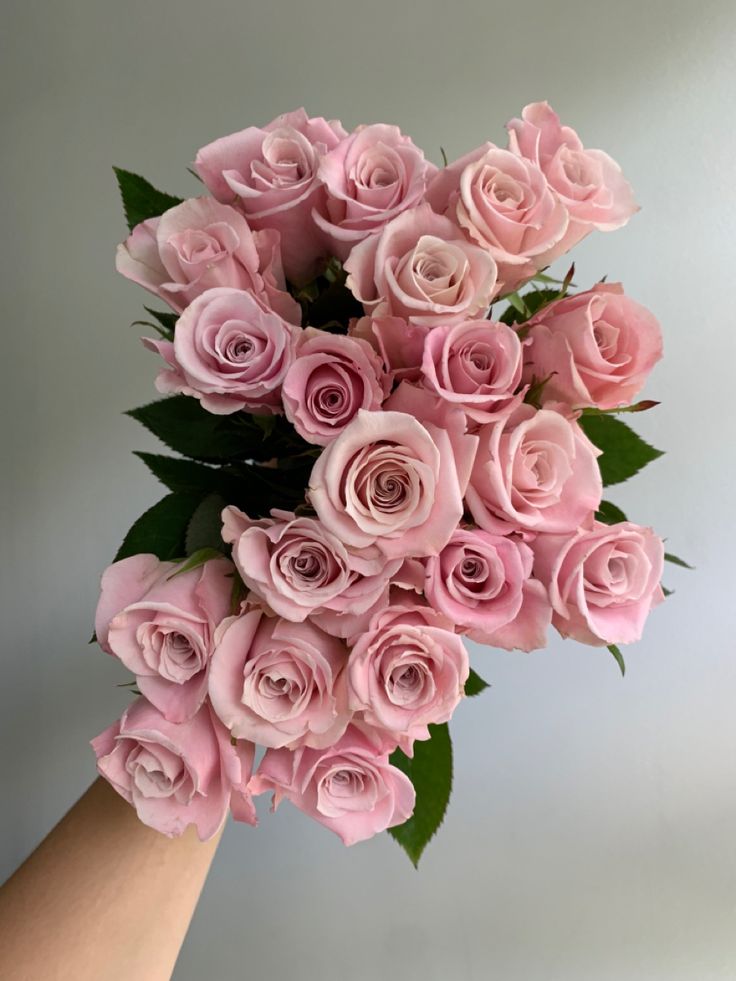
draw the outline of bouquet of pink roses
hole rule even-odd
[[[255,825],[253,796],[272,791],[274,807],[284,798],[352,844],[388,828],[415,863],[444,816],[453,769],[448,722],[462,699],[488,687],[470,668],[464,638],[508,651],[544,648],[549,630],[611,651],[624,671],[619,645],[639,640],[648,612],[663,599],[662,566],[664,545],[652,530],[629,521],[602,493],[660,455],[617,416],[657,404],[634,401],[663,350],[657,320],[613,283],[571,293],[573,269],[560,282],[543,271],[591,231],[618,229],[637,209],[629,184],[608,154],[585,146],[545,103],[536,103],[508,123],[508,147],[487,143],[439,170],[395,125],[361,125],[354,132],[300,110],[217,140],[200,150],[194,162],[204,193],[187,201],[162,193],[133,173],[116,170],[131,235],[118,249],[117,269],[170,306],[167,312],[147,308],[153,335],[143,342],[161,361],[156,387],[166,397],[129,413],[178,455],[137,454],[169,492],[134,523],[103,579],[95,626],[98,644],[132,671],[135,700],[117,722],[93,741],[100,772],[151,827],[173,836],[193,824],[202,840],[216,833],[227,814]]]

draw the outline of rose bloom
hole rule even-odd
[[[577,133],[569,127],[561,125],[559,118],[546,102],[528,104],[523,110],[521,119],[513,119],[507,124],[510,150],[538,165],[569,214],[570,221],[564,239],[556,246],[558,255],[572,247],[593,229],[608,231],[622,227],[638,209],[630,186],[624,177],[619,166],[608,154],[596,149],[585,149]]]
[[[453,222],[433,212],[427,203],[403,213],[386,225],[380,234],[371,236],[355,246],[345,264],[348,288],[374,317],[398,316],[417,326],[431,327],[460,321],[485,312],[496,292],[496,266],[487,251],[468,242]]]
[[[268,747],[307,745],[318,747],[332,744],[342,735],[350,719],[343,673],[348,654],[341,641],[328,635],[309,622],[295,623],[279,618],[268,618],[255,609],[224,621],[217,633],[209,680],[209,693],[215,713],[235,737],[249,739]]]
[[[370,838],[388,828],[403,824],[412,814],[415,803],[414,787],[408,777],[389,763],[388,754],[380,751],[368,736],[352,725],[335,745],[321,750],[302,748],[293,752],[283,749],[268,749],[248,788],[256,795],[273,790],[273,809],[285,798],[302,811],[337,834],[347,846]]]
[[[236,820],[253,825],[257,823],[248,785],[253,765],[254,746],[246,741],[231,745],[230,736],[205,703],[190,720],[179,724],[170,723],[145,698],[139,698],[126,710],[121,719],[92,740],[99,772],[121,796],[135,807],[139,819],[145,824],[170,837],[178,836],[193,824],[201,841],[207,841],[218,832],[230,808]]]
[[[300,435],[311,444],[324,445],[340,433],[361,409],[374,410],[379,408],[387,393],[388,378],[384,375],[380,361],[370,344],[358,339],[307,327],[300,335],[297,343],[295,359],[284,380],[282,394],[285,414]]]
[[[281,411],[281,386],[294,357],[294,347],[300,330],[260,303],[252,293],[223,287],[209,290],[193,301],[177,322],[174,341],[144,339],[144,345],[161,355],[169,366],[156,379],[156,389],[165,394],[178,392],[196,397],[207,411],[217,414],[228,414],[245,409],[250,412],[272,413]]]
[[[543,398],[562,401],[576,407],[593,406],[609,409],[630,403],[643,387],[653,367],[662,356],[662,337],[658,321],[647,309],[624,295],[620,284],[599,284],[592,290],[566,297],[547,306],[529,322],[529,346],[525,354],[525,376],[527,380],[548,378],[543,391]]]
[[[308,117],[303,108],[277,117],[264,128],[252,127],[216,140],[198,151],[195,163],[197,172],[217,201],[236,204],[244,213],[251,227],[276,229],[281,235],[283,261],[288,279],[304,283],[313,277],[317,259],[329,252],[323,235],[314,223],[312,211],[324,212],[325,194],[319,174],[320,161],[328,151],[334,149],[347,135],[340,122]]]
[[[571,536],[540,535],[533,544],[536,574],[547,584],[554,611],[553,624],[564,637],[571,637],[589,645],[624,644],[639,640],[650,609],[664,599],[660,583],[663,568],[664,546],[662,540],[650,529],[628,522],[606,525],[597,521],[590,530],[581,529]]]
[[[425,340],[431,329],[425,326],[418,326],[399,317],[371,317],[367,316],[352,321],[349,328],[349,336],[368,342],[380,357],[384,370],[391,381],[405,379],[416,381],[421,378],[421,366],[424,350]]]
[[[299,324],[301,317],[299,304],[286,292],[281,261],[279,235],[273,229],[253,233],[243,216],[234,209],[206,196],[185,201],[167,211],[160,217],[149,219],[136,226],[127,240],[118,246],[116,264],[118,272],[157,295],[179,313],[195,298],[208,289],[223,286],[247,290],[255,294],[264,304],[291,322]]]
[[[445,400],[463,409],[470,421],[477,423],[489,422],[520,403],[524,393],[514,394],[520,386],[522,374],[522,344],[516,332],[505,324],[481,319],[435,328],[428,333],[425,340],[421,368],[424,385]]]
[[[113,564],[105,571],[95,619],[96,637],[103,649],[119,658],[126,667],[135,674],[138,688],[172,723],[183,722],[197,712],[206,696],[208,668],[213,649],[215,628],[229,613],[234,568],[226,558],[211,560],[196,568],[182,573],[174,562],[162,562],[152,554],[136,554]]]
[[[410,755],[413,740],[431,738],[427,725],[448,722],[462,697],[469,672],[468,656],[461,638],[455,633],[452,621],[428,607],[412,604],[387,607],[372,620],[369,630],[358,639],[350,654],[348,673],[350,706],[368,726],[390,733],[397,743]]]
[[[273,612],[291,621],[300,622],[320,612],[363,614],[385,594],[390,579],[401,563],[400,559],[389,562],[377,549],[374,554],[351,552],[315,518],[274,510],[271,518],[253,520],[231,505],[223,511],[223,539],[233,545],[233,558],[244,582]]]
[[[326,203],[324,217],[315,209],[313,216],[316,223],[323,231],[333,254],[344,262],[356,244],[377,231],[400,213],[421,203],[428,180],[438,169],[426,160],[422,151],[394,125],[375,124],[360,127],[321,159],[319,175],[326,188]]]
[[[548,408],[539,410],[523,403],[503,420],[483,426],[479,431],[480,442],[466,495],[466,503],[477,524],[489,531],[504,535],[513,531],[536,532],[559,532],[572,531],[589,520],[599,505],[602,494],[602,483],[597,460],[599,453],[577,424],[558,411]]]
[[[376,545],[389,559],[434,554],[445,545],[463,513],[463,495],[476,444],[474,437],[429,423],[425,425],[405,412],[393,411],[368,412],[361,409],[356,418],[322,453],[314,465],[309,481],[309,498],[321,521],[330,532],[350,547],[361,548]]]
[[[548,185],[545,176],[536,164],[511,152],[487,143],[441,170],[428,189],[427,200],[438,213],[447,214],[456,221],[472,241],[487,250],[496,262],[504,293],[510,292],[561,253],[555,249],[565,234],[568,222],[567,210]]]

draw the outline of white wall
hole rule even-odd
[[[255,978],[360,981],[382,977],[410,981],[708,981],[736,977],[736,661],[734,657],[734,319],[735,8],[729,0],[571,0],[509,4],[491,0],[255,3],[239,0],[22,2],[6,4],[2,22],[2,387],[4,441],[1,586],[3,647],[0,692],[1,878],[17,864],[94,777],[88,739],[120,712],[128,696],[114,686],[124,673],[88,642],[98,577],[130,522],[161,493],[128,451],[154,444],[121,410],[150,400],[156,366],[136,341],[142,295],[113,274],[113,249],[124,230],[110,165],[128,166],[175,193],[195,190],[184,168],[200,144],[298,105],[345,122],[395,121],[438,159],[441,143],[452,157],[488,138],[502,140],[502,123],[528,101],[546,97],[589,143],[610,149],[637,188],[643,210],[623,232],[590,240],[577,254],[579,283],[609,275],[659,314],[668,352],[647,391],[664,404],[634,424],[669,454],[614,497],[635,519],[655,525],[699,571],[667,570],[666,582],[678,592],[654,614],[643,642],[628,652],[625,681],[607,654],[559,642],[531,657],[474,650],[475,665],[494,687],[459,710],[453,727],[457,759],[455,794],[445,826],[416,873],[388,836],[351,849],[286,806],[257,830],[229,827],[174,977],[179,981]]]

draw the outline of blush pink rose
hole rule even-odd
[[[458,528],[440,554],[427,560],[424,592],[430,604],[459,628],[480,628],[490,632],[512,621],[521,609],[524,583],[531,575],[533,555],[528,545],[513,538],[493,534],[477,528]]]
[[[253,520],[231,505],[223,511],[223,539],[233,545],[233,558],[244,582],[274,613],[296,623],[329,610],[337,614],[363,614],[385,595],[391,577],[401,565],[400,559],[389,562],[377,549],[375,555],[351,552],[314,517],[296,517],[293,513],[272,511],[273,518]]]
[[[389,559],[435,554],[445,545],[463,514],[463,495],[476,446],[476,438],[429,423],[424,425],[404,411],[360,411],[357,416],[323,452],[314,465],[309,484],[309,498],[321,521],[330,532],[350,547],[361,548],[376,545]]]
[[[431,327],[467,319],[486,310],[496,292],[496,265],[487,251],[468,242],[453,222],[433,212],[427,203],[401,214],[386,225],[380,234],[371,236],[354,247],[344,267],[348,273],[347,286],[374,317],[399,316],[417,326]]]
[[[247,785],[251,777],[255,749],[253,744],[241,741],[233,746],[227,732],[205,703],[190,720],[180,724],[169,723],[145,698],[138,698],[120,719],[92,741],[99,772],[125,800],[132,804],[143,823],[170,837],[178,836],[193,824],[201,841],[207,841],[218,832],[230,808],[235,819],[253,825],[257,824],[255,812]]]
[[[448,722],[461,698],[469,673],[468,656],[461,638],[455,633],[452,621],[426,606],[410,605],[386,608],[374,618],[368,631],[358,639],[350,654],[348,673],[350,705],[364,724],[390,734],[406,753],[411,754],[414,739],[425,740],[431,737],[427,725]]]
[[[549,264],[552,256],[562,254],[555,249],[565,234],[568,223],[567,211],[536,164],[516,154],[487,143],[440,171],[428,188],[427,199],[437,212],[448,215],[459,224],[473,242],[487,250],[497,264],[499,279],[505,293],[511,292],[538,270]]]
[[[405,379],[415,381],[420,379],[425,340],[430,331],[429,327],[416,325],[398,317],[366,317],[354,320],[349,326],[349,336],[364,340],[372,346],[381,359],[384,370],[392,381]]]
[[[436,171],[436,167],[425,160],[423,152],[395,126],[377,124],[360,127],[321,159],[319,175],[326,188],[326,203],[324,216],[315,210],[312,217],[324,233],[332,254],[344,261],[356,244],[377,231],[400,213],[421,203],[429,179]]]
[[[332,744],[341,736],[349,722],[344,672],[347,656],[345,646],[307,621],[298,623],[263,616],[260,611],[252,610],[224,621],[218,630],[209,679],[210,700],[217,715],[234,736],[252,740],[266,747],[324,746]]]
[[[139,690],[170,722],[179,723],[191,718],[200,708],[207,693],[207,673],[214,645],[215,628],[229,614],[234,566],[226,558],[211,560],[196,569],[180,572],[176,563],[160,561],[152,554],[136,554],[113,564],[104,572],[95,621],[96,638],[104,650],[117,657],[135,674]]]
[[[454,325],[436,327],[426,335],[421,368],[424,385],[444,400],[461,408],[473,423],[489,422],[518,405],[523,397],[523,391],[516,394],[521,385],[522,373],[522,344],[516,332],[505,324],[481,320],[473,320]]]
[[[602,484],[597,458],[599,452],[587,438],[577,423],[552,408],[538,409],[523,403],[504,419],[483,426],[479,432],[479,446],[466,495],[466,502],[477,524],[488,531],[503,534],[514,532],[569,532],[590,521],[601,500]]]
[[[379,750],[368,736],[352,725],[335,745],[322,750],[302,748],[293,752],[283,749],[268,749],[249,786],[254,795],[273,791],[273,809],[285,798],[306,814],[338,835],[347,846],[370,838],[388,828],[403,824],[412,814],[415,803],[415,791],[408,777],[389,763],[388,754]]]
[[[257,229],[274,229],[280,232],[284,267],[289,280],[300,283],[311,279],[315,271],[316,260],[327,253],[327,244],[312,217],[313,209],[322,214],[325,207],[325,193],[319,174],[320,162],[327,152],[337,147],[347,134],[339,122],[308,117],[303,108],[280,116],[263,128],[254,127],[220,138],[199,150],[195,163],[196,171],[217,200],[234,204],[243,211],[251,227]]]
[[[161,298],[179,313],[207,289],[223,286],[250,291],[285,319],[298,325],[302,319],[299,305],[285,290],[278,233],[269,230],[253,233],[242,215],[232,208],[206,196],[185,201],[157,217],[137,225],[125,243],[118,246],[116,264],[119,272]]]
[[[650,609],[665,598],[660,585],[665,545],[652,530],[629,522],[607,525],[596,522],[590,530],[581,529],[571,536],[540,535],[533,544],[536,575],[547,584],[554,612],[553,624],[564,637],[571,637],[588,645],[625,644],[639,640]]]
[[[284,380],[282,394],[285,414],[300,435],[311,444],[325,445],[337,436],[361,409],[374,410],[379,408],[387,393],[388,378],[384,375],[380,361],[370,344],[357,338],[334,334],[308,327],[298,338],[295,358]]]
[[[538,165],[568,212],[570,220],[564,239],[556,246],[558,255],[572,247],[593,229],[608,231],[622,227],[638,209],[631,187],[624,177],[619,166],[608,154],[596,149],[585,149],[575,130],[561,124],[558,116],[545,101],[527,105],[523,110],[521,119],[514,118],[507,124],[510,150]]]
[[[630,403],[643,387],[653,367],[662,356],[662,334],[656,318],[644,307],[624,295],[621,284],[600,284],[592,290],[564,298],[549,305],[529,322],[529,346],[525,355],[525,378],[548,379],[543,390],[543,398],[565,402],[576,407],[593,406],[609,409]]]
[[[266,307],[250,292],[222,287],[209,290],[193,301],[177,322],[173,343],[165,340],[144,339],[144,345],[160,354],[169,366],[155,379],[158,390],[165,394],[178,392],[198,398],[207,411],[217,414],[228,414],[245,409],[250,412],[276,413],[281,411],[281,386],[294,357],[294,349],[300,330]]]

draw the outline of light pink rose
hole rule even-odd
[[[282,394],[285,414],[300,435],[311,444],[325,445],[338,435],[355,416],[359,409],[375,410],[379,408],[387,393],[388,378],[383,373],[381,364],[371,345],[357,338],[334,334],[308,327],[298,338],[295,359],[284,380]]]
[[[571,536],[541,535],[534,541],[535,573],[547,585],[554,611],[553,624],[564,637],[571,637],[588,645],[625,644],[639,640],[650,609],[664,599],[660,583],[663,565],[664,545],[652,530],[629,522],[607,525],[596,522],[590,530],[581,529]]]
[[[182,202],[159,217],[150,219],[136,226],[127,240],[118,246],[116,264],[118,272],[157,295],[179,313],[207,289],[223,286],[250,291],[285,319],[296,324],[301,323],[301,311],[298,303],[286,292],[281,260],[279,234],[271,230],[252,232],[243,216],[233,208],[205,196]]]
[[[469,672],[468,656],[461,638],[454,631],[453,622],[437,611],[414,603],[404,606],[386,608],[374,618],[368,631],[358,639],[350,654],[348,673],[350,706],[367,725],[390,734],[407,754],[411,756],[414,739],[425,740],[431,737],[427,725],[448,722],[462,697]]]
[[[466,495],[466,502],[477,524],[489,531],[504,535],[515,531],[532,532],[569,532],[590,521],[601,500],[602,484],[597,458],[599,452],[587,438],[577,423],[552,408],[538,409],[523,403],[504,419],[483,426],[479,432],[480,442]]]
[[[196,170],[209,190],[219,201],[236,204],[243,212],[252,228],[280,231],[284,266],[290,280],[303,283],[314,276],[316,259],[328,252],[324,236],[314,223],[312,211],[324,212],[325,194],[319,174],[320,161],[328,151],[334,149],[347,135],[340,122],[308,117],[303,108],[280,116],[263,128],[252,127],[219,139],[199,150],[195,163]]]
[[[245,409],[250,412],[276,413],[281,411],[281,386],[294,357],[294,349],[300,330],[267,308],[250,292],[222,287],[209,290],[193,301],[177,322],[173,343],[164,340],[144,339],[144,344],[161,355],[169,366],[156,378],[156,387],[164,394],[178,392],[198,398],[205,409],[216,414],[228,414]]]
[[[327,746],[339,739],[349,722],[344,672],[347,656],[345,646],[307,621],[300,623],[263,616],[260,611],[252,610],[225,621],[218,630],[209,679],[209,690],[213,708],[223,723],[235,737],[250,739],[266,747]]]
[[[653,367],[662,355],[662,337],[658,322],[647,309],[624,295],[620,284],[599,284],[592,290],[566,297],[547,306],[529,322],[529,346],[525,354],[525,379],[548,379],[543,390],[543,398],[561,401],[577,407],[592,406],[609,409],[630,403],[643,387]]]
[[[432,607],[446,616],[459,628],[481,628],[488,633],[514,620],[521,608],[524,583],[531,575],[533,555],[528,545],[513,538],[492,534],[481,529],[460,527],[454,532],[449,542],[437,556],[427,559],[424,592]]]
[[[461,321],[485,312],[496,292],[496,265],[486,250],[469,243],[452,221],[434,213],[427,203],[403,213],[386,225],[380,234],[371,236],[354,247],[343,268],[348,272],[347,287],[374,317],[398,316],[417,326],[433,326]]]
[[[421,203],[428,180],[436,171],[436,167],[425,160],[423,152],[395,126],[377,124],[360,127],[321,160],[318,174],[325,185],[327,198],[324,216],[315,209],[313,216],[316,223],[323,231],[332,253],[341,260],[345,260],[354,246],[369,235],[378,231],[389,221],[402,212]]]
[[[473,320],[454,325],[436,327],[428,333],[425,340],[421,370],[425,386],[445,400],[463,409],[470,420],[475,423],[489,422],[518,405],[523,397],[523,391],[516,394],[521,385],[522,371],[522,344],[516,332],[505,324],[481,320]]]
[[[386,594],[391,576],[399,569],[401,559],[388,562],[382,553],[351,552],[315,518],[274,510],[271,518],[254,521],[231,505],[223,511],[223,539],[233,545],[233,558],[246,585],[276,614],[298,623],[322,612],[364,614]]]
[[[561,125],[559,118],[545,101],[525,106],[521,119],[514,118],[507,124],[510,150],[534,162],[539,167],[567,210],[570,220],[564,239],[556,246],[558,255],[572,247],[594,228],[604,231],[613,230],[623,226],[638,209],[630,186],[624,177],[619,166],[608,154],[596,149],[585,149],[578,135],[573,129]]]
[[[268,750],[250,784],[250,791],[256,795],[273,790],[273,809],[285,798],[302,811],[337,834],[347,846],[370,838],[388,828],[403,824],[412,814],[415,803],[415,791],[408,777],[389,763],[388,754],[380,751],[368,736],[352,725],[335,745],[321,750],[303,748],[293,752],[283,749]]]
[[[234,819],[254,825],[258,822],[247,785],[251,777],[254,755],[254,744],[241,741],[232,746],[229,735],[205,703],[190,720],[180,724],[169,723],[145,698],[138,698],[119,720],[92,741],[99,772],[125,800],[132,804],[143,823],[170,837],[180,836],[189,825],[194,825],[200,840],[205,841],[213,837],[221,827],[230,806]]]
[[[113,564],[104,572],[95,621],[96,636],[103,649],[119,658],[126,667],[135,674],[139,690],[171,722],[178,723],[192,717],[203,703],[207,690],[207,672],[213,649],[215,628],[229,614],[232,589],[233,564],[225,558],[212,560],[194,569],[182,573],[176,563],[160,561],[152,554],[136,554]]]
[[[429,423],[424,425],[404,411],[359,411],[357,416],[323,452],[314,465],[309,484],[309,498],[320,519],[330,532],[350,547],[359,548],[375,545],[390,559],[435,554],[448,542],[463,513],[462,499],[476,446],[476,438]]]
[[[505,293],[511,292],[538,270],[549,264],[552,256],[562,254],[555,248],[567,231],[568,217],[565,207],[548,185],[545,176],[536,164],[511,152],[487,143],[441,170],[427,190],[427,200],[438,213],[447,214],[461,226],[472,241],[488,251],[497,264],[499,279]]]
[[[430,331],[429,327],[416,325],[398,317],[370,317],[366,316],[352,321],[349,328],[349,335],[370,343],[381,359],[384,368],[391,379],[406,379],[415,381],[420,379],[425,339]]]

